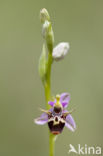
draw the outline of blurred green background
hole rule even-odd
[[[70,92],[71,96],[70,106],[69,109],[76,107],[76,111],[73,114],[77,124],[77,129],[75,133],[70,132],[65,128],[62,134],[58,138],[56,144],[56,156],[67,156],[70,143],[76,147],[78,144],[92,146],[102,146],[103,136],[103,0],[64,0],[63,1],[57,0],[48,1],[50,0],[0,0],[0,122],[0,156],[48,156],[48,130],[47,126],[38,126],[33,123],[33,119],[39,116],[41,112],[37,109],[40,107],[45,108],[44,91],[38,73],[38,62],[42,47],[43,41],[41,33],[41,25],[39,19],[39,10],[44,7],[48,9],[52,20],[55,37],[55,45],[62,41],[70,42],[70,51],[65,59],[57,63],[55,62],[52,69],[52,93],[54,94],[65,92]]]

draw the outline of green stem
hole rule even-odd
[[[49,107],[48,102],[51,98],[51,72],[52,58],[52,54],[50,51],[48,54],[47,70],[46,77],[46,82],[44,88],[45,86],[45,96],[47,104],[46,106],[48,110],[49,108],[48,109],[48,105]]]
[[[51,98],[51,72],[52,58],[52,53],[50,52],[49,51],[48,56],[47,69],[46,78],[46,82],[44,86],[45,90],[45,96],[47,105],[46,103],[46,106],[48,110],[50,108],[48,104],[48,102]],[[54,151],[55,137],[50,131],[49,133],[49,156],[54,156]]]
[[[54,148],[55,140],[55,136],[54,135],[50,133],[49,136],[49,140],[50,150],[49,153],[50,151],[49,155],[51,156],[54,156]]]

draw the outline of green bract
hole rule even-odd
[[[43,47],[41,55],[39,61],[39,71],[40,77],[44,83],[45,80],[46,68],[46,54],[45,45],[43,43]]]

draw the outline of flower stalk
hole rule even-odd
[[[50,107],[48,104],[48,102],[51,98],[51,73],[52,59],[52,52],[49,52],[48,55],[48,60],[47,69],[46,78],[46,82],[44,86],[45,90],[46,105],[46,108],[49,109]],[[49,156],[54,156],[54,151],[55,141],[55,137],[49,130]]]
[[[48,110],[48,102],[51,98],[51,73],[52,59],[52,53],[48,53],[48,57],[47,68],[46,77],[46,81],[44,85],[45,91],[45,96],[47,104],[46,107]]]
[[[45,93],[46,105],[46,109],[48,109],[51,107],[48,105],[48,101],[50,101],[51,97],[51,68],[53,59],[52,56],[53,46],[54,40],[54,36],[51,23],[50,21],[50,17],[49,14],[46,9],[42,9],[40,13],[40,17],[41,21],[43,24],[42,30],[42,34],[46,44],[48,51],[47,55],[48,54],[47,58],[48,56],[46,63],[46,72],[44,74],[45,80],[44,87]],[[49,154],[50,156],[54,156],[54,149],[55,139],[55,135],[53,135],[49,130]],[[45,64],[41,64],[41,69],[42,67]],[[46,51],[46,47],[44,50]]]
[[[55,136],[51,133],[49,133],[49,147],[50,145],[49,149],[50,148],[49,152],[49,156],[54,156],[55,146],[54,148],[55,144],[56,136]]]

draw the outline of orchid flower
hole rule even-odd
[[[39,118],[35,119],[35,123],[41,125],[43,125],[47,123],[51,133],[53,134],[57,134],[61,133],[65,125],[69,130],[70,130],[74,132],[76,128],[76,125],[74,120],[71,114],[72,113],[71,111],[67,111],[66,109],[69,103],[70,99],[70,94],[68,93],[62,93],[61,95],[57,95],[54,101],[49,101],[48,103],[52,108],[48,110],[44,110],[40,109],[44,112]]]

